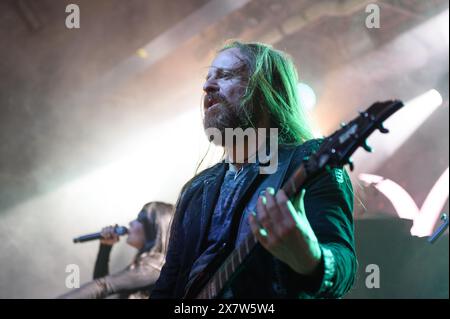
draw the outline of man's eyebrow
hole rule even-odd
[[[210,70],[212,68],[216,69],[217,72],[225,73],[228,72],[232,73],[233,72],[238,72],[242,70],[245,66],[243,65],[238,65],[237,67],[233,68],[222,68],[218,67],[210,66]],[[206,80],[207,79],[211,76],[210,72],[208,72],[206,76]]]
[[[218,72],[222,72],[226,70],[227,70],[227,69],[211,66],[210,66],[209,69],[213,68]],[[206,80],[207,79],[211,76],[211,74],[209,71],[206,76]]]

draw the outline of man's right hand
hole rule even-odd
[[[119,237],[115,232],[114,230],[117,225],[115,226],[109,226],[102,229],[101,234],[102,235],[102,239],[100,239],[101,244],[106,245],[112,246],[113,245],[119,241]]]

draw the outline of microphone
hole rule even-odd
[[[103,238],[100,232],[96,232],[98,233],[94,233],[81,236],[73,239],[73,242],[76,243],[80,243],[95,240]],[[114,228],[114,232],[119,236],[120,236],[124,235],[128,233],[128,229],[124,226],[117,226]]]

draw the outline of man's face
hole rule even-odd
[[[243,56],[237,48],[233,48],[222,51],[217,55],[209,69],[203,88],[205,92],[204,105],[204,128],[215,128],[219,130],[224,137],[225,128],[230,128],[234,129],[239,127],[244,128],[248,127],[248,120],[240,103],[241,99],[245,92],[248,81],[248,75]]]

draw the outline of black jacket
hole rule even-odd
[[[349,177],[345,170],[332,169],[321,173],[307,183],[304,204],[308,219],[320,243],[323,257],[319,273],[312,278],[301,275],[295,272],[288,266],[274,257],[260,245],[254,252],[249,261],[232,284],[234,298],[338,298],[344,295],[351,287],[354,281],[357,265],[354,247],[353,224],[352,212],[353,208],[353,192]],[[202,246],[208,233],[208,225],[216,203],[228,164],[221,162],[197,175],[184,186],[177,203],[165,265],[150,298],[179,298],[183,297],[191,267],[205,247]],[[319,147],[320,140],[312,140],[296,147],[279,145],[278,168],[275,174],[261,176],[256,169],[244,189],[251,190],[257,184],[270,177],[270,185],[278,190],[300,164],[303,158]],[[245,190],[240,196],[239,201],[243,204],[250,199]]]

